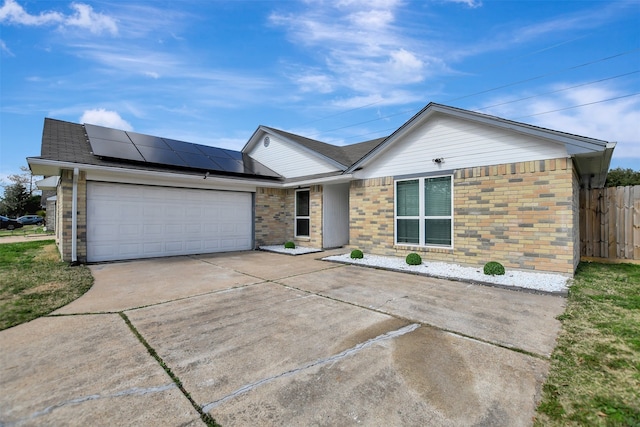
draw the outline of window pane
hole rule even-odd
[[[419,219],[397,219],[397,243],[404,243],[419,244]]]
[[[296,191],[296,216],[309,216],[309,201],[310,195],[309,191]]]
[[[299,236],[309,236],[309,219],[296,219],[296,235]]]
[[[397,191],[396,197],[397,215],[400,216],[415,216],[419,215],[419,187],[418,180],[413,180],[409,181],[403,181],[397,182],[396,192]]]
[[[425,216],[447,216],[451,215],[451,177],[425,178]]]
[[[451,246],[451,219],[425,219],[425,244],[430,245],[436,245]]]

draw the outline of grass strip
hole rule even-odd
[[[0,244],[0,330],[6,329],[46,315],[78,298],[89,290],[94,281],[90,271],[87,267],[82,265],[73,267],[61,260],[55,242],[49,240],[45,240],[19,243]]]
[[[549,376],[543,387],[543,394],[534,426],[609,426],[613,427],[640,426],[640,265],[620,264],[616,265],[581,263],[577,271],[574,284],[570,288],[565,313],[558,317],[562,324],[562,329],[552,356]]]
[[[120,312],[119,314],[136,337],[142,343],[149,353],[159,364],[199,414],[202,421],[209,427],[222,427],[209,414],[203,411],[201,407],[197,404],[185,388],[180,380],[172,371],[154,349],[139,332],[131,322],[124,312]]]

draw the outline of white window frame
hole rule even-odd
[[[422,247],[427,248],[454,249],[454,177],[449,173],[444,175],[424,176],[396,179],[394,183],[394,244],[402,246]],[[441,178],[444,177],[450,177],[451,193],[451,207],[450,209],[451,215],[447,216],[426,216],[425,211],[424,188],[425,180],[435,178]],[[397,201],[398,192],[397,187],[398,182],[411,181],[418,180],[419,208],[419,216],[398,216]],[[451,222],[451,228],[450,245],[437,245],[425,243],[425,219],[449,219]],[[415,219],[419,220],[419,243],[398,242],[397,237],[397,229],[398,219]]]
[[[301,238],[309,238],[311,229],[310,222],[311,201],[310,196],[310,188],[305,188],[303,189],[298,189],[295,191],[294,202],[294,236]],[[297,208],[298,200],[297,196],[299,192],[307,192],[309,195],[309,215],[304,216],[300,216],[297,214],[298,210]],[[308,221],[309,227],[308,225],[309,234],[305,235],[299,235],[297,227],[298,223],[298,219],[305,219]]]

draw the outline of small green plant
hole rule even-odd
[[[418,265],[422,264],[422,259],[420,255],[416,253],[411,253],[406,256],[406,263],[409,265]]]
[[[355,249],[351,251],[350,257],[353,259],[362,259],[364,255],[362,251],[358,249]]]
[[[285,248],[288,249],[295,249],[295,243],[292,241],[287,241],[284,245]]]
[[[490,261],[492,262],[487,262],[484,266],[484,274],[487,275],[504,275],[505,273],[505,269],[503,265],[498,262],[496,262]]]

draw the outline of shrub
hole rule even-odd
[[[364,255],[362,251],[358,249],[353,249],[355,250],[351,251],[350,257],[353,259],[362,259]]]
[[[487,262],[484,266],[484,274],[487,275],[504,275],[505,273],[505,269],[503,265],[498,262],[496,262],[490,261],[492,262]]]
[[[406,256],[406,263],[409,265],[418,265],[422,264],[422,259],[420,255],[416,253],[411,253]]]
[[[288,249],[295,249],[295,243],[292,241],[287,241],[284,245],[285,248]]]

